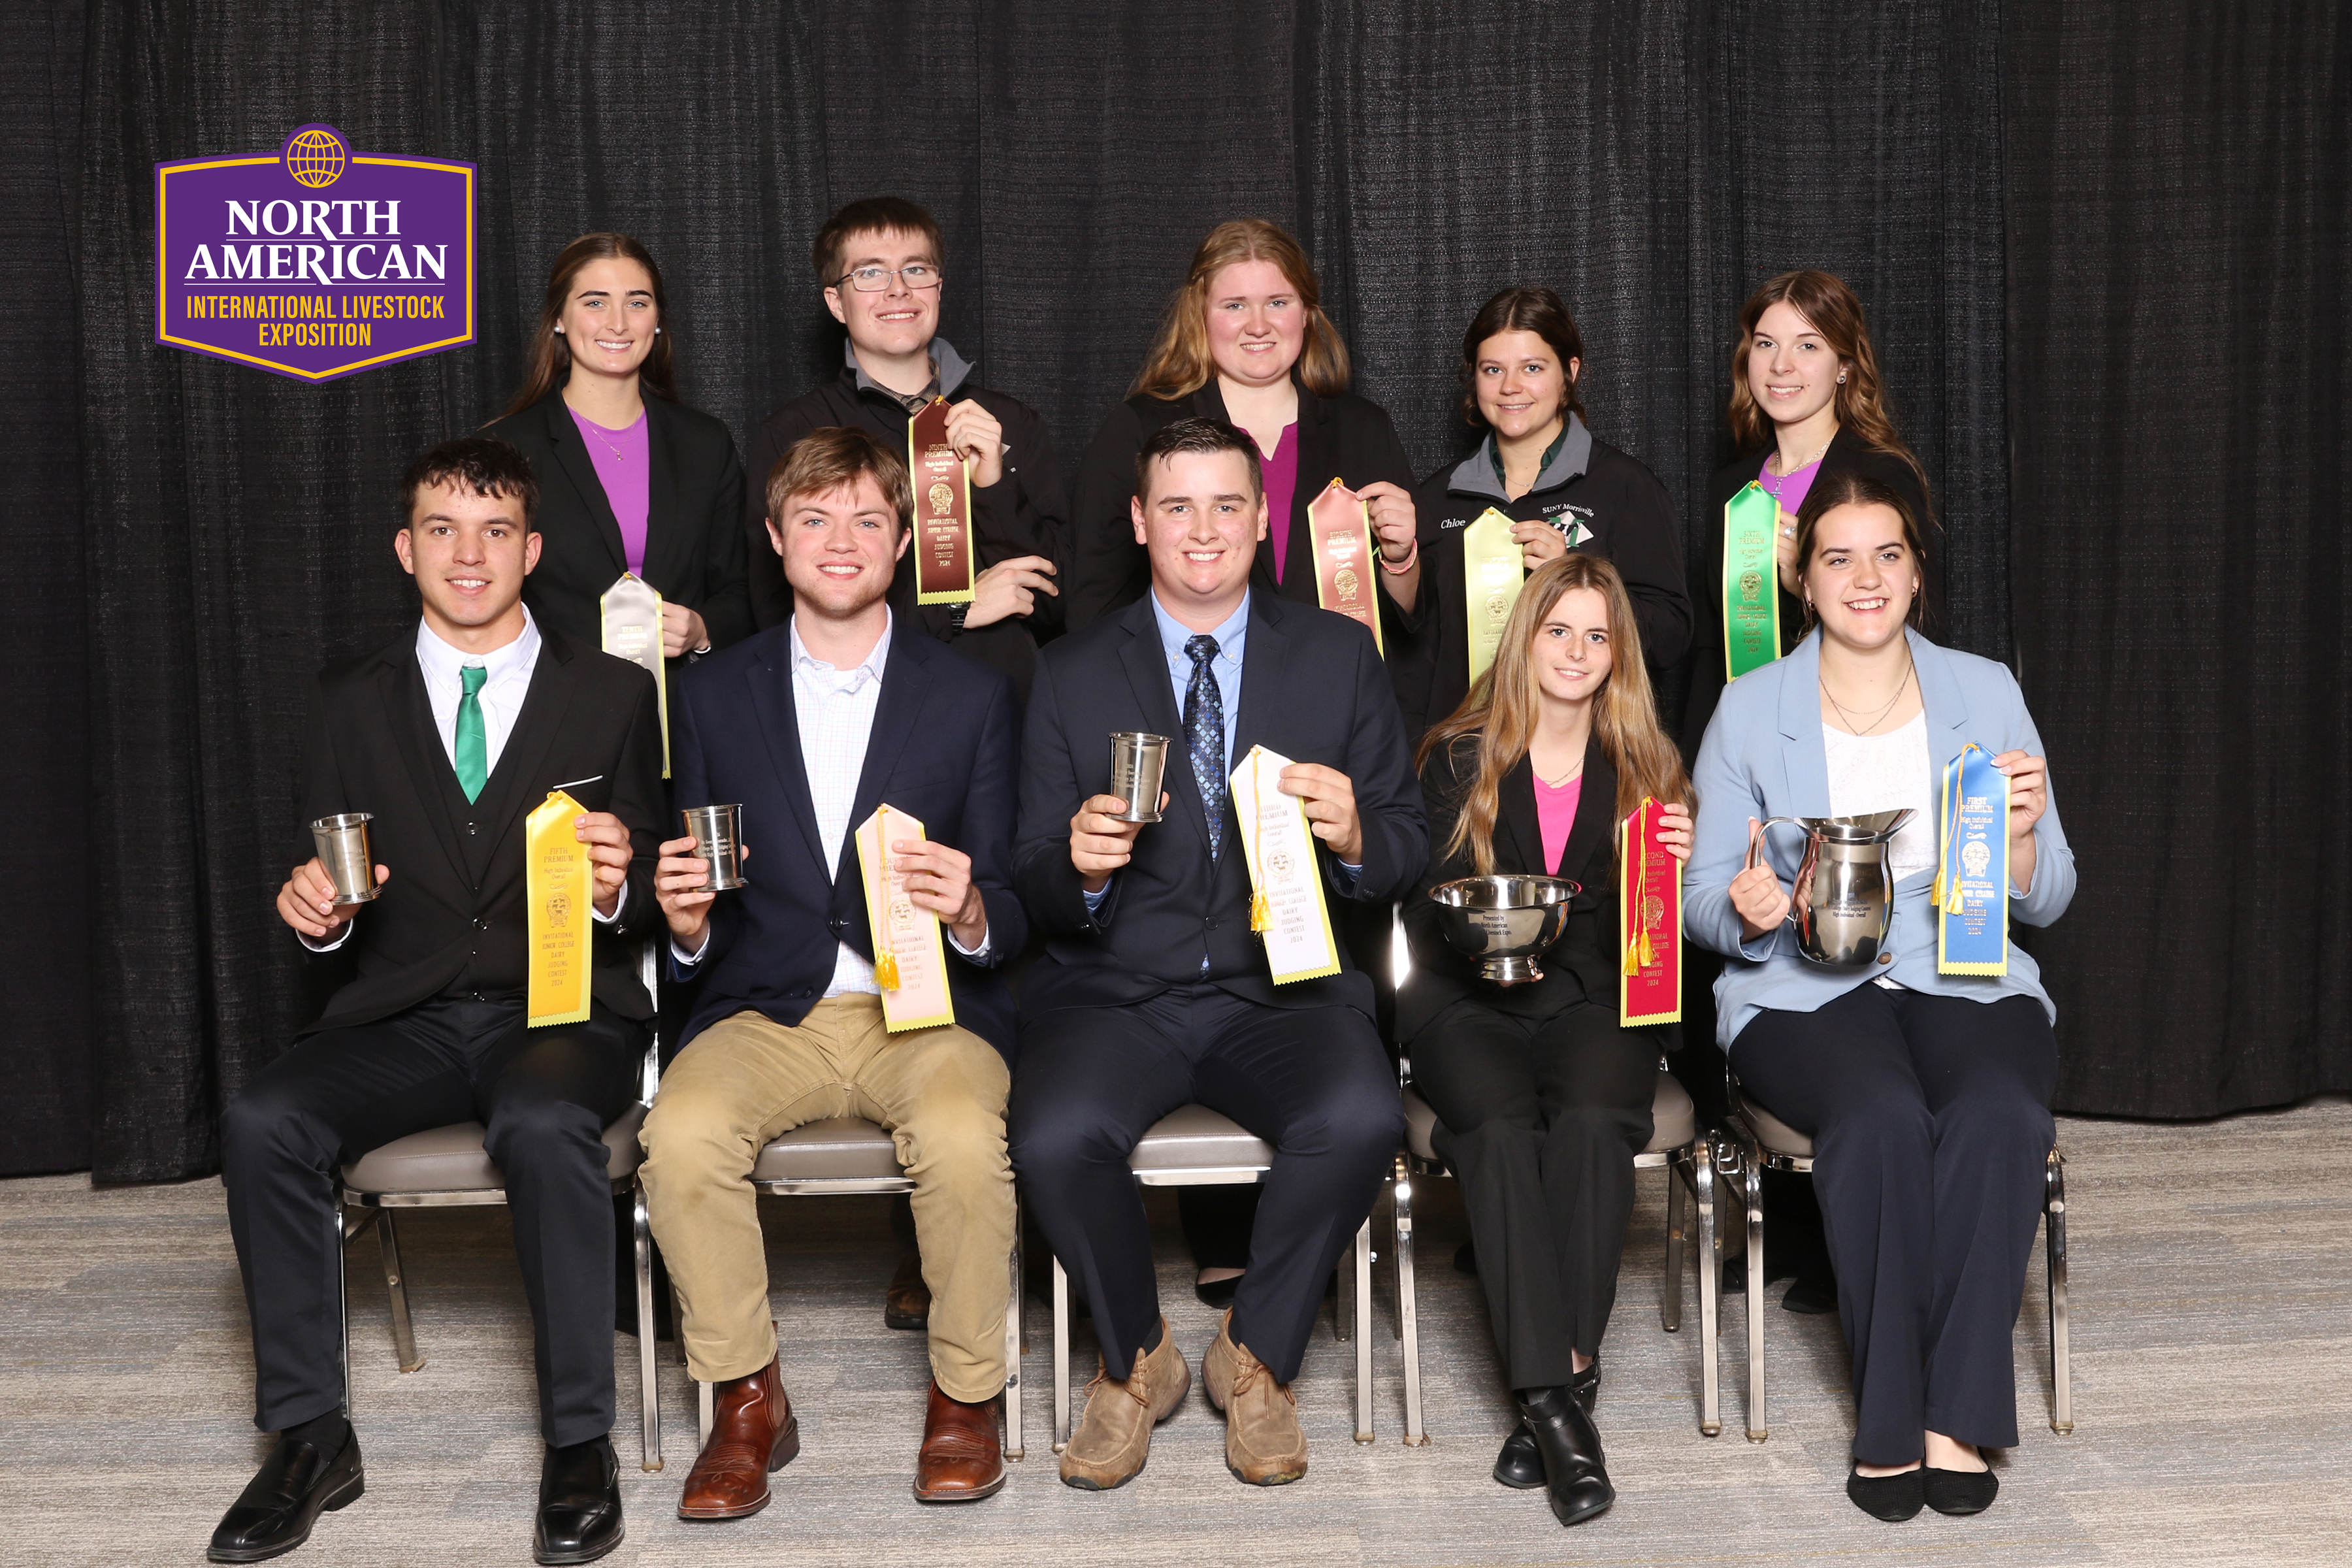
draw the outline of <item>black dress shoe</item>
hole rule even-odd
[[[1231,1309],[1242,1276],[1236,1275],[1213,1281],[1202,1281],[1196,1279],[1194,1289],[1197,1299],[1204,1305],[1221,1311]]]
[[[344,1507],[364,1492],[362,1459],[355,1432],[351,1432],[335,1452],[323,1452],[317,1445],[281,1435],[257,1472],[213,1533],[206,1555],[212,1562],[239,1563],[259,1562],[294,1550],[309,1539],[319,1513]]]
[[[1500,1485],[1516,1489],[1531,1489],[1544,1486],[1547,1479],[1540,1453],[1532,1430],[1522,1419],[1507,1437],[1499,1452],[1493,1469],[1493,1477]]]
[[[1952,1471],[1924,1466],[1921,1472],[1925,1505],[1947,1516],[1966,1516],[1982,1512],[1994,1501],[1999,1489],[1998,1479],[1990,1469],[1980,1472]]]
[[[1801,1315],[1825,1315],[1838,1310],[1837,1286],[1834,1274],[1825,1270],[1804,1269],[1799,1273],[1782,1298],[1781,1306],[1785,1310]]]
[[[1883,1477],[1865,1478],[1857,1469],[1851,1471],[1845,1487],[1850,1500],[1864,1512],[1885,1522],[1904,1522],[1917,1515],[1924,1504],[1922,1472],[1916,1469]]]
[[[600,1559],[621,1543],[625,1534],[616,1459],[609,1436],[577,1444],[546,1448],[534,1535],[534,1559],[541,1564],[583,1564]]]
[[[1545,1470],[1551,1510],[1563,1525],[1573,1525],[1606,1510],[1617,1496],[1605,1471],[1605,1458],[1596,1427],[1569,1385],[1526,1392],[1517,1401],[1523,1420],[1535,1439]]]

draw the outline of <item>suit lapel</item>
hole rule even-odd
[[[892,639],[838,866],[834,868],[835,886],[856,886],[855,832],[882,802],[884,784],[895,768],[925,706],[928,686],[921,668],[928,662],[929,647],[937,647],[927,636],[911,631],[912,618],[894,616]]]
[[[1497,871],[1522,866],[1531,868],[1538,874],[1549,874],[1551,869],[1544,855],[1531,758],[1523,755],[1498,784],[1497,837],[1495,858]]]
[[[393,737],[416,795],[433,826],[436,841],[460,881],[469,881],[448,797],[455,786],[455,774],[436,730],[421,669],[412,650],[404,656],[389,656],[378,674],[383,708],[390,721]]]
[[[1319,604],[1314,535],[1307,522],[1307,507],[1339,474],[1328,427],[1327,410],[1319,398],[1302,385],[1297,391],[1297,402],[1296,472],[1290,518],[1270,521],[1270,526],[1286,530],[1286,557],[1289,566],[1283,586],[1284,595],[1308,604]]]
[[[1996,754],[2000,749],[1998,736],[1990,742],[1969,733],[1971,721],[1965,694],[1946,651],[1918,634],[1906,630],[1926,712],[1932,777],[1940,784],[1942,769],[1973,739]]]
[[[541,401],[547,438],[557,458],[557,466],[582,500],[606,547],[615,578],[625,570],[625,552],[618,524],[579,430],[559,389]]]
[[[1779,724],[1783,739],[1786,796],[1774,814],[1821,816],[1830,816],[1830,796],[1819,692],[1819,632],[1817,628],[1772,668],[1780,679]],[[1757,671],[1740,679],[1752,679],[1762,672]]]
[[[540,801],[527,799],[528,780],[544,777],[544,764],[556,737],[562,732],[573,689],[571,646],[551,628],[541,627],[541,644],[521,708],[478,802],[479,820],[489,826],[480,863],[488,866],[505,838]]]
[[[748,697],[793,816],[803,837],[811,864],[823,868],[825,862],[802,752],[793,686],[790,636],[777,642],[772,661],[744,671]]]
[[[1232,756],[1228,760],[1229,767],[1236,764],[1269,731],[1272,715],[1286,710],[1281,673],[1287,669],[1290,640],[1280,626],[1282,611],[1275,596],[1255,589],[1249,598],[1250,613],[1244,641],[1244,668]]]
[[[642,574],[648,582],[670,582],[669,566],[685,543],[678,536],[684,525],[677,516],[677,467],[671,445],[673,410],[656,395],[644,397],[647,421],[648,481],[648,510]],[[615,522],[613,538],[617,542],[620,534]]]
[[[1618,778],[1597,735],[1589,740],[1578,806],[1561,859],[1559,875],[1582,882],[1584,873],[1604,840],[1613,837]]]
[[[1129,637],[1119,655],[1139,706],[1150,731],[1171,738],[1171,753],[1164,772],[1163,785],[1175,813],[1186,818],[1199,837],[1203,852],[1208,848],[1206,818],[1192,773],[1189,752],[1149,590],[1145,595],[1124,612]]]

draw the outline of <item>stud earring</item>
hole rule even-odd
[[[1841,374],[1837,378],[1837,384],[1843,385],[1847,379],[1844,374]]]
[[[562,335],[565,330],[559,323],[553,327],[553,332],[557,335]]]

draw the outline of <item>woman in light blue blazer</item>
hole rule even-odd
[[[2074,890],[2074,864],[2050,798],[2041,742],[2014,679],[2001,665],[1934,645],[1907,626],[1918,607],[1922,562],[1916,521],[1896,490],[1863,474],[1836,474],[1815,486],[1794,525],[1809,633],[1790,655],[1738,679],[1724,692],[1699,751],[1694,782],[1699,809],[1686,888],[1686,923],[1693,940],[1727,956],[1716,990],[1719,1040],[1748,1095],[1815,1141],[1814,1170],[1851,1356],[1858,1417],[1848,1496],[1875,1518],[1906,1521],[1926,1505],[1954,1515],[1981,1511],[1998,1489],[1980,1451],[2017,1443],[2011,1339],[2039,1214],[2055,1073],[2053,1012],[2032,959],[2011,942],[2001,977],[1939,973],[1932,885],[1938,854],[1937,794],[1943,767],[1973,741],[2009,778],[2010,916],[2028,925],[2047,925],[2064,911]],[[1867,969],[1831,969],[1803,959],[1787,917],[1802,835],[1786,827],[1769,834],[1763,864],[1743,868],[1760,818],[1849,816],[1901,806],[1917,813],[1889,847],[1895,906],[1885,952]]]

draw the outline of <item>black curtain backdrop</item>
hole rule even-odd
[[[662,258],[688,399],[748,430],[841,361],[807,263],[808,238],[833,205],[887,190],[929,205],[948,237],[944,334],[1050,421],[1066,468],[1131,377],[1197,238],[1223,216],[1269,216],[1307,239],[1360,371],[1424,471],[1462,450],[1454,363],[1462,324],[1494,289],[1528,280],[1559,287],[1587,334],[1586,398],[1597,431],[1645,460],[1691,511],[1724,450],[1720,416],[1734,312],[1758,279],[1799,264],[1839,270],[1867,300],[1899,421],[1934,481],[1951,567],[1951,642],[2010,658],[2013,482],[2021,654],[2084,860],[2085,895],[2054,942],[2072,1108],[2189,1116],[2348,1084],[2338,914],[2228,874],[2273,850],[2293,879],[2299,822],[2320,823],[2344,871],[2343,683],[2324,701],[2295,678],[2341,662],[2342,307],[2320,292],[2318,226],[2343,238],[2344,36],[2324,12],[2223,24],[2195,12],[1937,0],[1824,7],[1779,0],[1566,7],[1346,0],[1108,6],[1083,0],[878,0],[861,6],[434,0],[52,0],[5,63],[9,234],[40,297],[38,372],[6,395],[29,451],[0,540],[31,609],[0,632],[17,702],[0,728],[0,788],[15,819],[0,969],[22,1002],[0,1062],[27,1108],[0,1135],[0,1172],[88,1167],[108,1181],[209,1171],[218,1108],[314,1008],[316,989],[269,908],[289,858],[291,780],[305,679],[320,661],[375,647],[412,621],[415,597],[390,556],[394,477],[416,449],[492,416],[512,390],[548,259],[579,231],[625,227]],[[478,163],[479,343],[317,388],[151,343],[152,163],[194,153],[267,149],[305,120],[335,122],[357,145]],[[2159,552],[2216,492],[2252,495],[2273,542],[2259,570],[2295,599],[2269,615],[2214,583],[2242,558],[2218,531]],[[2181,447],[2179,329],[2208,328],[2198,446]],[[2144,913],[2220,888],[2235,921],[2219,946]],[[2210,623],[2190,705],[2161,637],[2186,599]],[[2264,751],[2263,838],[2218,760]],[[2137,616],[2083,613],[2110,592],[2145,596]],[[2177,120],[2189,89],[2210,126]]]
[[[2199,1116],[2352,1087],[2352,693],[2351,575],[2352,303],[2344,278],[2352,174],[2352,16],[2339,5],[2137,4],[2128,7],[2017,6],[2010,26],[2010,305],[2018,640],[2025,688],[2048,744],[2082,879],[2071,914],[2035,942],[2061,1010],[2063,1102],[2151,1117]]]

